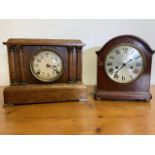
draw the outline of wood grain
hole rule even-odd
[[[25,70],[24,72],[25,65],[23,53],[23,49],[20,45],[18,48],[19,52],[19,58],[18,56],[20,69],[20,74],[21,84],[26,84],[27,82],[26,83]]]
[[[11,38],[9,39],[8,40],[8,41],[3,43],[3,44],[8,45],[16,45],[14,44],[19,45],[17,44],[24,45],[52,45],[67,46],[84,46],[86,45],[79,40],[63,39],[42,39],[30,38],[24,39],[26,38]]]
[[[44,39],[36,39],[12,38],[3,44],[7,45],[7,47],[9,62],[10,79],[11,83],[10,87],[7,87],[4,92],[4,100],[6,105],[11,104],[21,104],[46,102],[67,101],[80,100],[86,98],[86,88],[81,82],[82,79],[80,78],[82,74],[80,69],[82,62],[81,52],[84,45],[80,40],[76,40]],[[57,54],[61,58],[63,65],[63,70],[61,76],[57,79],[48,83],[41,81],[34,77],[32,73],[30,68],[31,60],[39,53],[45,50],[52,51]],[[70,91],[64,87],[60,87],[59,83],[60,84],[64,85],[66,82],[70,88]],[[51,84],[58,84],[59,88],[52,87]],[[75,84],[73,87],[69,84]],[[79,87],[80,84],[84,88]],[[29,98],[26,97],[29,96]]]
[[[3,108],[3,97],[2,93],[3,91],[3,87],[0,87],[0,134],[68,134],[98,134],[109,134],[113,135],[118,134],[155,134],[155,86],[151,86],[151,92],[153,96],[152,100],[149,102],[139,102],[131,101],[133,102],[125,101],[108,101],[104,100],[100,101],[95,101],[93,98],[94,91],[94,87],[88,85],[88,101],[82,102],[66,102],[50,104],[45,104],[25,105],[9,107]]]
[[[80,47],[76,47],[77,51],[76,55],[78,56],[76,56],[77,60],[76,58],[77,64],[76,62],[77,68],[76,66],[77,70],[77,75],[76,73],[77,80],[78,82],[82,81],[82,57],[81,52],[82,48]]]
[[[15,52],[13,48],[11,49],[10,50],[8,53],[8,61],[10,62],[9,65],[9,69],[12,74],[10,74],[10,81],[12,85],[16,85],[17,83],[17,79],[16,75],[17,75],[16,71],[15,67],[16,69],[15,65],[16,67],[15,62],[15,56],[14,52]],[[9,50],[9,48],[7,49]]]
[[[63,83],[59,84],[54,84],[30,85],[26,85],[10,86],[5,88],[4,91],[4,97],[5,105],[23,104],[41,103],[44,102],[48,103],[52,102],[69,101],[74,101],[86,99],[86,87],[84,84],[80,83],[72,83],[70,84]]]

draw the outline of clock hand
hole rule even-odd
[[[117,70],[114,72],[117,73],[125,66],[125,63],[123,63],[121,67]]]
[[[125,63],[126,65],[132,61],[132,59],[130,59]]]
[[[46,64],[46,67],[49,68],[53,69],[57,74],[61,73],[57,70],[56,66],[53,66],[49,64]]]
[[[114,73],[117,73],[124,67],[132,61],[132,59],[129,59],[127,62],[122,64],[122,66]]]
[[[56,73],[59,74],[60,72],[55,68],[53,68]]]

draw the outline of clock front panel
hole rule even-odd
[[[111,80],[116,82],[119,83],[129,83],[137,79],[142,73],[144,69],[144,60],[142,56],[139,51],[135,48],[131,46],[125,45],[120,45],[110,50],[105,59],[105,63],[104,65],[106,74]]]
[[[27,82],[31,84],[36,83],[47,83],[51,82],[54,83],[65,82],[67,81],[68,65],[67,58],[68,58],[67,54],[68,55],[66,48],[62,47],[57,47],[43,46],[37,47],[31,46],[23,48],[23,55],[25,55],[25,73],[27,81]]]

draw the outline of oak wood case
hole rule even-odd
[[[70,97],[68,97],[68,100],[73,100],[81,99],[80,95],[78,95],[79,89],[79,84],[83,89],[82,91],[85,95],[84,94],[82,98],[86,98],[86,87],[82,84],[82,60],[81,62],[82,57],[81,53],[82,51],[82,47],[85,45],[79,40],[67,40],[45,39],[22,39],[11,38],[13,39],[8,39],[8,41],[3,44],[7,45],[9,65],[10,76],[10,80],[11,86],[5,89],[4,91],[5,103],[8,104],[10,103],[10,92],[12,97],[13,94],[15,99],[13,103],[14,104],[19,104],[19,102],[18,97],[19,93],[17,93],[18,87],[19,89],[24,92],[26,88],[27,89],[29,94],[30,93],[35,93],[35,98],[37,102],[37,103],[42,102],[55,102],[56,100],[55,98],[47,94],[51,94],[51,92],[56,92],[53,94],[59,93],[57,92],[55,87],[52,87],[53,84],[62,84],[62,85],[57,88],[61,91],[61,89],[63,90],[66,95],[67,96],[70,96],[70,92],[68,92],[66,88],[63,84],[67,84],[72,83],[74,84],[74,89],[76,90],[77,87],[77,96],[76,96],[76,91],[74,92],[73,96],[77,97],[74,98],[70,99]],[[63,72],[62,74],[56,81],[48,83],[45,84],[44,82],[40,81],[33,76],[30,70],[30,62],[33,56],[44,50],[51,50],[53,51],[60,56],[63,62]],[[38,97],[38,93],[37,89],[42,92],[45,91],[44,87],[49,87],[47,92],[50,92],[46,94],[44,93],[43,92],[44,97]],[[20,103],[33,103],[34,97],[31,97],[27,102],[26,99],[20,100]],[[66,96],[64,99],[61,95],[59,101],[67,101],[67,100]],[[33,86],[35,88],[37,87],[36,91],[32,91]],[[46,100],[46,96],[49,96]],[[39,99],[44,98],[44,100]],[[24,85],[25,85],[27,86],[25,88]],[[19,87],[19,86],[23,86],[23,87]]]

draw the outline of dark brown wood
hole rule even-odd
[[[4,90],[4,98],[5,104],[9,105],[10,103],[11,105],[18,104],[22,104],[41,103],[64,101],[67,101],[82,100],[86,99],[86,86],[83,84],[67,84],[63,83],[65,84],[60,84],[42,85],[32,85],[14,86],[6,87]]]
[[[105,100],[97,101],[93,99],[94,90],[94,86],[87,86],[88,99],[87,101],[79,102],[76,101],[66,102],[48,104],[35,104],[18,106],[8,107],[3,108],[3,88],[5,87],[0,87],[0,134],[3,135],[52,135],[155,135],[155,84],[151,88],[151,92],[153,97],[151,101],[146,104],[146,102],[137,102],[133,101],[132,103],[129,101],[110,101]]]
[[[151,99],[151,95],[149,91],[150,89],[150,80],[151,70],[152,56],[154,52],[149,46],[146,42],[136,36],[124,35],[125,36],[121,36],[114,38],[105,44],[101,50],[97,52],[97,84],[95,92],[95,99],[104,99],[123,100],[145,100],[147,101]],[[106,74],[104,64],[105,59],[108,52],[114,47],[120,44],[127,44],[132,46],[139,50],[139,51],[142,55],[145,61],[145,65],[143,73],[139,78],[131,83],[122,84],[112,81]]]
[[[54,45],[61,46],[81,46],[79,47],[86,45],[79,40],[60,39],[34,39],[36,38],[32,39],[33,38],[29,39],[31,38],[24,39],[26,38],[11,38],[6,42],[3,43],[6,45],[30,45],[28,46],[34,45],[38,46],[49,45],[56,46]]]
[[[44,85],[43,87],[44,82],[40,81],[32,75],[30,68],[30,62],[33,57],[34,56],[40,52],[44,50],[51,50],[61,57],[63,64],[63,72],[61,76],[55,81],[47,83],[45,84],[51,88],[50,84],[54,84],[75,83],[77,82],[77,76],[78,78],[78,82],[81,83],[81,72],[80,68],[82,56],[81,58],[82,47],[85,45],[79,40],[65,40],[45,39],[8,39],[8,41],[3,43],[7,46],[8,50],[9,64],[10,75],[11,85],[17,85],[19,86],[24,84],[31,85],[38,85],[40,90],[40,91],[44,91]],[[16,95],[16,91],[16,90],[9,87],[9,92],[11,91],[15,91],[11,93]],[[8,92],[7,90],[5,93],[5,99],[8,105],[7,99],[8,95],[6,95]],[[31,89],[28,89],[29,93],[33,93]],[[40,99],[40,97],[36,95],[36,100]],[[77,86],[77,91],[79,91],[78,84]],[[77,92],[77,96],[80,100],[80,98]],[[24,102],[27,99],[23,99],[23,104]],[[84,89],[83,88],[82,92],[86,90]],[[27,87],[21,87],[24,89]],[[68,100],[70,100],[70,97],[68,97]],[[61,101],[64,101],[63,97]],[[18,98],[17,95],[14,97]],[[31,103],[33,102],[28,101]],[[63,87],[62,90],[64,90]]]
[[[15,54],[14,53],[15,51],[12,47],[11,49],[7,49],[10,50],[8,53],[9,64],[10,74],[10,81],[12,85],[16,85],[17,83],[16,71],[15,66]]]
[[[77,69],[76,76],[77,82],[81,81],[82,77],[82,58],[81,51],[81,47],[76,47],[77,49],[76,48],[77,52],[76,54],[78,55],[76,56],[77,60],[76,59],[77,62]]]
[[[76,63],[76,52],[74,47],[68,47],[68,82],[71,83],[75,82],[76,80],[76,70],[78,69],[76,65],[77,61]]]
[[[25,70],[24,72],[25,65],[23,53],[23,50],[21,46],[17,46],[17,47],[19,51],[19,62],[20,70],[20,74],[21,78],[20,79],[22,84],[26,84],[27,80],[26,82]]]

